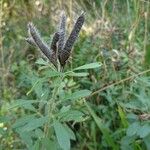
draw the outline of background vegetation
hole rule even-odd
[[[120,150],[150,150],[150,145],[150,68],[150,8],[150,2],[146,0],[67,0],[63,1],[59,0],[0,0],[0,150],[38,149],[47,150],[63,149],[86,150]],[[47,43],[57,28],[60,13],[63,8],[68,16],[68,32],[71,31],[74,21],[80,14],[83,9],[86,13],[86,20],[80,36],[73,49],[72,56],[65,69],[65,74],[63,79],[59,73],[51,70],[43,59],[38,59],[42,56],[37,49],[28,45],[24,40],[27,35],[27,24],[30,20],[37,26]],[[97,68],[91,66],[82,68],[83,72],[77,72],[67,73],[77,67],[94,62],[98,62],[102,65]],[[47,125],[45,112],[48,110],[51,105],[50,110],[55,109],[49,113],[52,120]],[[53,98],[57,100],[50,103]],[[57,94],[55,91],[57,87]]]

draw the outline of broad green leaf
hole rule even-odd
[[[64,106],[60,109],[60,113],[63,113],[68,111],[72,108],[71,107],[69,104],[68,106]]]
[[[71,140],[76,140],[75,134],[74,133],[71,128],[70,129],[67,125],[63,126],[67,129],[66,130],[68,133]]]
[[[121,140],[120,144],[121,144],[120,148],[121,146],[121,150],[134,150],[132,147],[131,143],[133,143],[135,139],[134,137],[124,136]]]
[[[37,138],[41,138],[45,136],[44,132],[39,128],[38,127],[35,131],[35,135]]]
[[[54,124],[53,124],[55,132],[58,142],[60,146],[63,150],[70,150],[70,134],[69,136],[68,132],[64,126],[64,125],[57,121],[54,121]]]
[[[14,100],[10,105],[8,109],[16,108],[17,107],[25,107],[23,106],[30,104],[37,103],[40,101],[34,100],[23,100],[19,99],[21,100]]]
[[[150,134],[147,136],[143,138],[145,139],[143,139],[145,144],[147,148],[147,150],[150,150]]]
[[[26,115],[22,117],[16,120],[16,121],[12,126],[12,128],[17,128],[22,126],[29,122],[31,122],[34,118],[35,120],[35,115]]]
[[[41,140],[42,145],[42,149],[45,150],[59,150],[60,148],[60,147],[57,142],[52,141],[46,137]]]
[[[36,112],[36,110],[32,104],[27,104],[23,106],[24,108],[32,111]]]
[[[133,124],[129,125],[128,129],[127,130],[127,135],[130,136],[134,136],[141,127],[140,126],[139,122],[134,122]]]
[[[60,117],[62,121],[72,121],[79,122],[84,121],[85,117],[84,119],[84,114],[81,112],[77,110],[69,110],[69,111],[62,113],[60,113],[59,117]]]
[[[79,90],[81,91],[77,91],[73,93],[69,94],[64,97],[64,100],[70,100],[68,99],[72,100],[75,100],[85,97],[89,96],[91,93],[91,91],[87,90]]]
[[[94,63],[86,64],[82,66],[78,67],[72,70],[79,70],[90,69],[97,68],[101,66],[101,64],[97,62]]]
[[[34,145],[33,146],[32,148],[31,146],[31,150],[40,150],[41,149],[40,144],[40,140],[38,140],[40,139],[36,140]]]
[[[143,138],[149,135],[150,133],[150,125],[146,124],[142,126],[141,126],[137,132],[137,136],[138,135],[141,137],[139,138]]]
[[[19,134],[22,140],[22,142],[26,144],[28,150],[29,149],[30,149],[33,144],[32,135],[32,133],[30,132],[19,132]]]
[[[12,118],[13,120],[12,116],[0,116],[0,123],[4,123],[9,122]]]
[[[89,112],[93,118],[98,127],[103,134],[105,140],[110,147],[112,147],[113,150],[119,150],[118,146],[116,145],[114,140],[111,136],[111,134],[109,130],[102,122],[102,121],[96,114],[85,100],[85,104]]]
[[[22,132],[31,131],[38,128],[42,126],[46,123],[47,123],[48,117],[46,116],[44,117],[32,119],[32,121],[27,123],[24,127],[23,125],[21,132],[22,130]]]

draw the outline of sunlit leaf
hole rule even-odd
[[[97,62],[94,63],[86,64],[82,66],[76,68],[73,70],[79,70],[90,69],[97,68],[101,66],[101,64]]]

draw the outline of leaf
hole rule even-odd
[[[86,101],[85,104],[89,112],[93,118],[98,127],[103,134],[105,140],[110,147],[112,147],[113,150],[118,150],[119,149],[117,145],[115,143],[114,139],[110,136],[110,132],[108,128],[106,127],[105,126],[102,122],[102,121],[95,113]]]
[[[149,150],[150,148],[150,135],[147,136],[143,138],[145,139],[143,139],[145,144],[147,148],[147,150]]]
[[[128,122],[126,118],[126,114],[125,113],[119,105],[118,107],[118,112],[121,119],[121,122],[124,128],[127,128],[128,126]]]
[[[87,90],[79,90],[81,91],[77,91],[68,95],[67,94],[64,98],[64,100],[70,100],[68,99],[75,100],[85,97],[89,96],[91,93],[91,91]]]
[[[69,105],[67,106],[62,106],[62,108],[60,110],[60,114],[66,112],[70,110],[71,106]]]
[[[81,112],[77,110],[69,110],[69,111],[62,113],[60,113],[59,117],[60,117],[62,121],[71,121],[80,122],[84,120],[85,118],[84,119],[84,114]]]
[[[19,99],[21,100],[16,100],[10,104],[10,107],[9,105],[8,109],[12,109],[18,107],[23,107],[30,104],[36,103],[40,102],[36,100],[23,100]]]
[[[32,84],[32,88],[28,91],[26,95],[28,96],[33,90],[36,94],[38,98],[40,98],[42,94],[42,89],[43,81],[46,79],[42,78],[40,79],[37,77],[32,77],[31,80]]]
[[[38,127],[35,131],[35,135],[37,138],[41,138],[45,136],[44,132],[39,128]]]
[[[97,68],[101,66],[101,64],[97,62],[94,63],[86,64],[82,66],[78,67],[72,70],[79,70],[90,69]]]
[[[29,149],[33,150],[40,150],[40,140],[38,140],[40,139],[36,140],[34,145]]]
[[[24,143],[25,143],[28,148],[28,149],[33,145],[33,141],[31,136],[33,135],[29,132],[19,132],[19,134],[23,142]]]
[[[36,110],[32,104],[27,104],[23,106],[24,108],[32,111],[36,112]]]
[[[69,136],[68,132],[64,126],[64,125],[57,121],[54,121],[54,124],[53,124],[55,132],[58,142],[60,146],[63,150],[69,150],[70,148],[70,134]]]
[[[47,70],[43,72],[43,75],[47,78],[59,76],[62,76],[63,74],[63,73],[56,71],[51,70]]]
[[[44,60],[41,58],[40,58],[34,63],[41,65],[47,65],[48,63],[48,62]]]
[[[43,126],[46,122],[47,124],[48,117],[46,116],[44,117],[32,119],[33,120],[29,122],[24,126],[23,126],[21,130],[22,132],[31,131],[38,128],[39,127]]]
[[[146,124],[144,125],[138,129],[137,134],[141,137],[139,138],[143,138],[149,135],[150,133],[150,125]]]
[[[150,56],[150,44],[148,45],[146,45],[145,53],[144,58],[144,66],[147,68],[149,68],[150,64],[150,58],[149,60]]]
[[[75,134],[74,133],[71,129],[71,128],[68,127],[68,125],[63,126],[67,129],[66,130],[68,133],[71,140],[76,140]]]
[[[16,120],[16,121],[12,126],[12,128],[18,128],[25,125],[26,123],[31,122],[34,118],[35,120],[35,115],[26,115],[22,117]]]
[[[87,72],[68,72],[67,74],[68,76],[79,77],[84,77],[89,75],[89,73]]]
[[[57,142],[52,141],[46,137],[41,140],[42,144],[42,148],[45,150],[56,150],[60,149],[60,148]]]
[[[129,125],[128,129],[127,130],[127,135],[130,136],[134,136],[141,127],[140,126],[139,122],[134,122],[133,124]]]

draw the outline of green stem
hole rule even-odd
[[[48,137],[49,136],[49,132],[50,124],[52,123],[55,110],[57,109],[56,106],[56,97],[59,92],[59,90],[60,86],[55,86],[57,87],[54,87],[52,94],[52,96],[50,100],[49,100],[47,104],[48,106],[48,121],[44,128],[45,137]],[[61,76],[56,79],[59,80],[60,80],[60,85],[63,79],[63,76]]]

